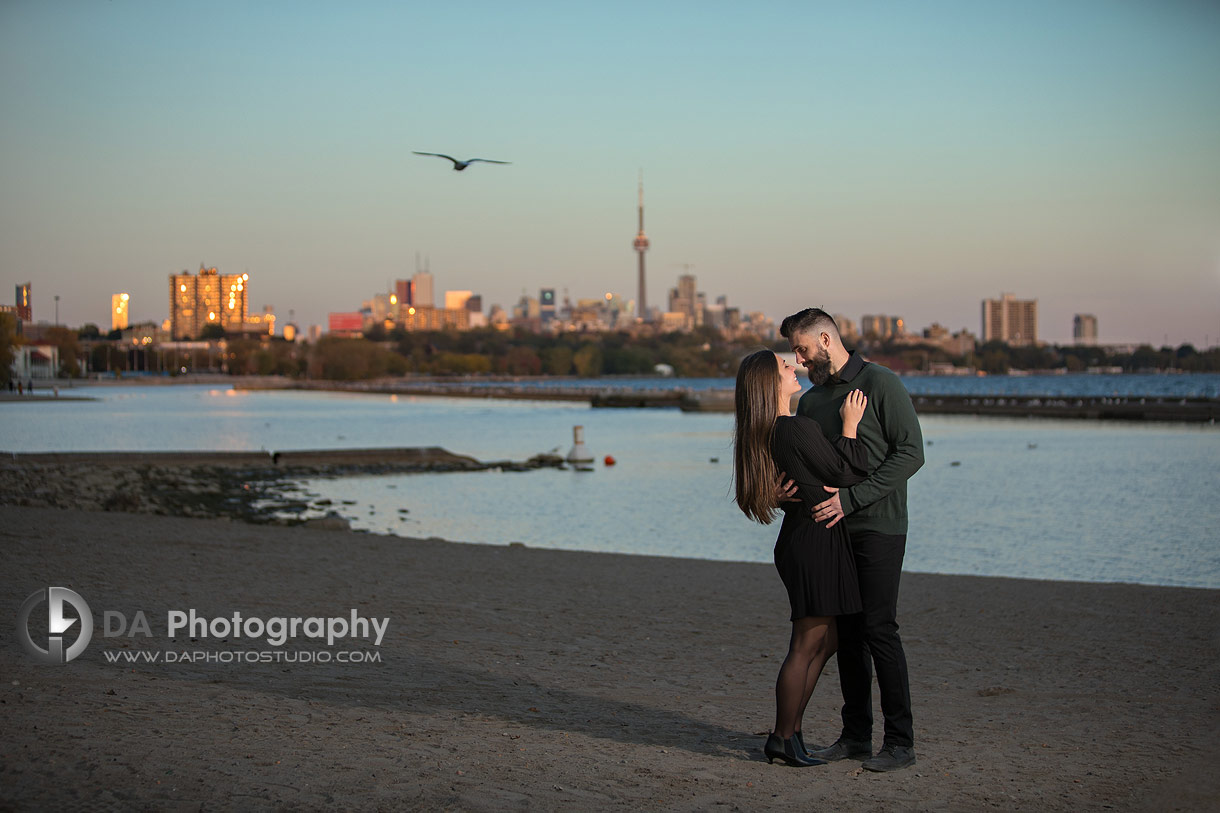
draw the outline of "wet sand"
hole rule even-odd
[[[900,618],[911,671],[919,764],[897,774],[869,775],[855,761],[802,770],[767,764],[759,750],[773,715],[772,685],[788,639],[784,591],[771,566],[486,546],[206,519],[0,506],[0,610],[9,631],[0,640],[0,808],[176,809],[741,810],[1207,810],[1220,801],[1215,732],[1220,724],[1220,591],[905,574]],[[236,651],[276,649],[262,640],[165,638],[166,612],[191,609],[205,616],[371,616],[391,619],[382,645],[297,640],[280,648],[310,658],[349,649],[380,654],[381,663],[110,663],[105,654],[189,652],[217,658]],[[33,664],[11,632],[22,601],[46,585],[69,586],[88,601],[97,627],[86,652],[62,667]],[[824,744],[838,734],[838,685],[832,663],[806,714],[806,740]],[[103,636],[103,612],[146,613],[154,637]]]

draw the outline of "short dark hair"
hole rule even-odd
[[[781,336],[787,339],[791,338],[792,334],[810,332],[819,327],[831,327],[837,336],[839,332],[837,325],[833,317],[823,310],[818,308],[807,308],[785,318],[781,324],[780,330]]]

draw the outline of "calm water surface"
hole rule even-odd
[[[498,544],[520,541],[532,546],[744,561],[769,561],[777,528],[750,524],[731,503],[731,416],[660,410],[593,410],[583,404],[448,399],[293,392],[242,393],[216,386],[89,387],[97,402],[3,405],[0,409],[0,449],[11,451],[304,449],[436,445],[485,460],[526,458],[537,452],[571,448],[573,425],[582,424],[597,464],[593,472],[558,471],[372,476],[307,481],[306,490],[334,502],[358,529]],[[911,524],[905,568],[916,571],[1220,588],[1220,427],[926,415],[922,420],[928,462],[910,482]],[[600,462],[609,453],[619,462],[611,468]]]

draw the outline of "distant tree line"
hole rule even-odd
[[[959,367],[969,367],[991,374],[1005,374],[1013,370],[1064,370],[1068,372],[1083,372],[1089,368],[1108,367],[1119,368],[1125,372],[1155,371],[1220,372],[1220,347],[1200,352],[1190,344],[1156,349],[1149,345],[1138,346],[1133,352],[1112,352],[1103,347],[1070,345],[1064,346],[1010,346],[998,340],[979,345],[973,352],[958,356],[952,355],[940,347],[928,344],[874,344],[864,348],[869,358],[882,362],[899,372],[912,371],[927,371],[933,363],[949,363]]]
[[[649,375],[665,364],[681,377],[732,377],[741,356],[764,345],[785,352],[788,344],[782,339],[768,344],[756,337],[725,339],[715,328],[636,337],[625,332],[542,335],[523,330],[502,331],[490,328],[467,331],[410,332],[375,329],[360,339],[325,336],[311,346],[270,338],[232,338],[207,350],[173,351],[153,347],[134,350],[118,341],[117,331],[105,337],[90,323],[78,331],[63,327],[45,328],[42,340],[59,347],[61,376],[81,376],[85,359],[91,372],[123,372],[133,369],[172,374],[181,370],[226,372],[235,375],[279,375],[330,380],[354,380],[403,375],[463,375],[558,376]],[[988,342],[958,357],[935,345],[868,342],[859,346],[866,356],[901,372],[929,370],[933,364],[950,364],[1000,375],[1013,370],[1061,370],[1078,373],[1092,367],[1115,367],[1127,372],[1160,371],[1220,372],[1220,348],[1200,352],[1190,344],[1156,349],[1146,344],[1129,353],[1113,353],[1102,347],[1072,346],[1011,347],[1001,342]],[[12,314],[0,314],[0,383],[6,385],[16,346],[21,343]]]
[[[461,332],[372,332],[362,340],[323,337],[313,349],[307,369],[311,378],[346,380],[405,374],[447,375],[573,376],[594,377],[605,375],[652,375],[659,365],[667,365],[680,377],[714,377],[734,375],[740,355],[764,345],[756,336],[728,341],[712,328],[686,332],[636,338],[624,332],[541,335],[524,330],[481,329]]]

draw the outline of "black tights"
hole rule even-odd
[[[803,617],[793,622],[789,650],[776,680],[776,719],[774,731],[780,738],[788,739],[801,729],[803,715],[826,662],[837,648],[837,631],[834,616],[826,617]]]

